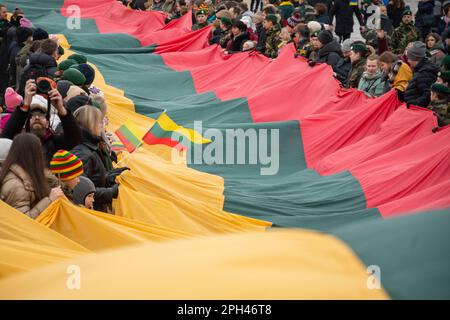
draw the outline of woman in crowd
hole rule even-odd
[[[426,47],[430,57],[430,60],[434,63],[438,65],[440,65],[440,64],[442,60],[445,55],[445,50],[440,37],[437,33],[431,33],[429,34],[428,34],[425,40]]]
[[[77,109],[74,113],[75,118],[82,130],[82,140],[81,144],[75,147],[71,152],[79,158],[83,163],[84,174],[93,182],[96,187],[94,208],[100,211],[107,212],[111,208],[112,200],[118,196],[118,185],[115,181],[116,176],[120,175],[120,173],[129,168],[122,168],[114,169],[108,172],[107,168],[112,168],[112,164],[110,158],[106,157],[101,149],[103,126],[103,114],[99,109],[93,106],[88,105]]]
[[[22,133],[15,136],[8,154],[2,165],[0,173],[0,192],[1,200],[30,217],[34,219],[54,201],[64,194],[60,187],[50,189],[46,178],[45,171],[46,166],[44,162],[42,149],[40,140],[36,135],[28,133]]]

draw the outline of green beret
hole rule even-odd
[[[268,14],[265,18],[265,20],[270,21],[274,24],[277,24],[278,23],[278,19],[276,15],[274,14]]]
[[[65,51],[63,47],[59,46],[58,47],[58,54],[62,56],[63,54],[64,56]]]
[[[450,71],[441,71],[438,76],[445,82],[450,82]]]
[[[318,30],[313,32],[310,34],[310,37],[318,37],[318,36],[321,31],[322,30]]]
[[[447,95],[450,94],[450,89],[446,86],[443,84],[438,83],[434,83],[431,87],[431,91],[434,92],[436,92]]]
[[[206,10],[202,9],[201,9],[197,11],[196,14],[197,15],[208,15]]]
[[[222,22],[220,23],[223,23],[225,25],[231,26],[232,25],[232,21],[228,18],[226,17],[222,17],[218,19]]]
[[[79,64],[87,63],[87,59],[84,55],[78,54],[72,54],[72,55],[68,57],[68,59],[72,59],[76,61]]]
[[[65,70],[78,63],[74,60],[72,59],[68,59],[63,61],[58,65],[58,70],[62,70],[65,71]]]
[[[368,50],[366,45],[362,43],[354,43],[353,45],[352,43],[351,49],[352,51],[362,53],[360,54],[365,54],[367,51]]]
[[[401,15],[403,17],[405,15],[412,15],[412,12],[410,8],[409,7],[405,7],[405,8]]]
[[[447,55],[442,59],[441,64],[444,68],[446,70],[450,70],[450,55]]]
[[[82,86],[86,81],[86,79],[84,75],[77,69],[73,68],[68,68],[68,69],[64,71],[62,78],[65,80],[67,80],[78,86]]]

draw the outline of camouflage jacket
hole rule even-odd
[[[195,24],[192,26],[192,30],[195,31],[203,28],[207,26],[209,24],[206,22],[204,23],[199,23]]]
[[[438,100],[436,101],[432,101],[428,107],[430,109],[437,114],[438,121],[439,126],[445,126],[450,124],[450,106],[447,100]]]
[[[270,58],[276,58],[278,55],[278,46],[281,42],[281,39],[279,38],[279,34],[281,30],[279,25],[277,25],[270,29],[270,30],[266,31],[266,39],[264,55]]]
[[[223,31],[221,32],[221,36],[219,42],[219,43],[222,48],[226,48],[228,43],[232,38],[232,36],[231,29],[227,29],[229,30]]]
[[[417,27],[412,24],[404,25],[406,24],[401,23],[399,27],[395,29],[392,34],[390,43],[391,51],[396,54],[403,54],[404,51],[407,45],[411,42],[420,40],[420,32]]]
[[[348,77],[347,86],[350,88],[358,88],[359,82],[363,73],[364,73],[365,69],[365,67],[366,59],[363,58],[353,63]]]

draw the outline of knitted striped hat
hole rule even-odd
[[[58,177],[62,181],[69,181],[78,177],[83,174],[83,163],[78,157],[71,153],[65,150],[58,150],[54,155],[50,163],[50,168],[52,173]]]

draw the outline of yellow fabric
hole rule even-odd
[[[68,278],[67,269],[68,263],[54,264],[32,272],[11,277],[0,282],[0,299],[388,299],[384,290],[368,290],[367,285],[368,275],[364,266],[345,244],[330,236],[315,232],[282,230],[263,233],[251,233],[216,236],[132,247],[74,259],[69,264],[79,266],[80,273],[80,290],[68,290],[66,286]]]
[[[46,209],[36,220],[58,232],[68,238],[91,250],[96,251],[153,241],[164,241],[182,238],[186,238],[193,235],[188,233],[132,220],[127,218],[99,212],[76,206],[66,199],[59,199]]]
[[[211,142],[211,140],[203,138],[201,134],[195,130],[186,128],[178,125],[164,112],[158,117],[157,122],[163,130],[168,131],[173,131],[178,133],[184,136],[190,140],[192,142],[199,144],[203,144]]]

